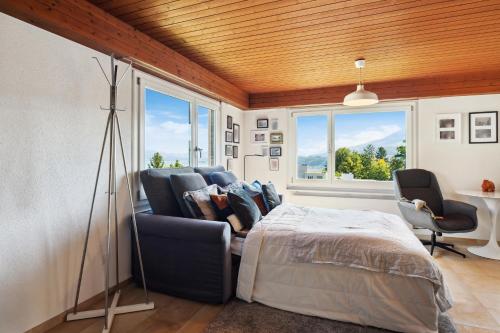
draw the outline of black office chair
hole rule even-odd
[[[415,227],[428,229],[432,231],[431,241],[421,241],[425,245],[431,245],[430,253],[433,254],[435,246],[460,255],[466,258],[465,254],[453,249],[455,245],[436,241],[436,236],[442,236],[442,233],[461,233],[474,231],[477,227],[477,220],[476,207],[466,203],[452,200],[444,200],[439,185],[435,176],[432,172],[421,169],[410,169],[406,170],[399,170],[394,172],[395,195],[398,202],[399,209],[406,220]],[[416,209],[415,203],[410,202],[416,199],[424,200],[428,209]]]

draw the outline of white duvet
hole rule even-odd
[[[238,281],[237,296],[249,302],[256,301],[286,310],[405,332],[437,332],[437,316],[451,307],[451,300],[441,274],[434,260],[400,217],[375,211],[340,210],[303,207],[284,203],[272,211],[249,232],[244,245]]]

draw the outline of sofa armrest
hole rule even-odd
[[[152,290],[166,293],[171,295],[209,303],[225,303],[230,298],[232,291],[231,275],[232,275],[230,243],[231,237],[230,227],[228,223],[149,214],[145,213],[136,213],[138,233],[143,261],[147,287]],[[135,243],[132,236],[132,272],[135,281],[140,284],[141,279]]]
[[[137,213],[136,217],[138,232],[139,234],[150,235],[157,237],[179,239],[186,241],[214,243],[230,243],[230,228],[228,223],[224,222],[193,219],[180,217],[157,215],[145,213]]]

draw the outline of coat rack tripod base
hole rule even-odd
[[[130,181],[129,179],[119,121],[117,111],[124,111],[116,108],[117,88],[131,64],[117,81],[118,66],[114,64],[115,56],[111,55],[111,81],[107,76],[97,58],[95,58],[110,87],[110,107],[100,109],[109,111],[101,149],[97,173],[86,232],[73,311],[67,314],[66,320],[70,321],[100,317],[104,317],[104,324],[103,333],[109,333],[111,329],[115,315],[123,314],[154,309],[154,303],[149,301],[139,241]],[[116,157],[117,146],[119,147],[121,154],[128,192],[128,196],[131,212],[133,235],[137,249],[139,263],[145,299],[144,303],[130,305],[118,306],[121,293],[120,288],[116,291],[110,305],[110,269],[111,247],[111,225],[114,224],[115,238],[115,268],[116,286],[119,287],[119,264],[117,190]],[[88,245],[91,224],[101,167],[105,148],[109,142],[109,167],[107,197],[107,230],[105,262],[105,280],[104,293],[105,303],[103,309],[84,311],[78,312],[78,302],[82,280],[85,261]]]
[[[107,319],[108,323],[108,329],[104,328],[101,333],[109,333],[112,325],[113,321],[115,315],[130,313],[149,310],[154,310],[154,302],[134,304],[132,305],[117,306],[120,298],[121,292],[119,289],[114,295],[111,305],[108,310],[108,315]],[[77,312],[76,314],[72,313],[68,313],[66,320],[69,321],[103,317],[105,316],[105,309],[99,309],[97,310],[93,310]]]

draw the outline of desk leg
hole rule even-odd
[[[489,210],[492,224],[491,229],[490,237],[488,242],[485,246],[481,247],[469,247],[468,250],[472,253],[485,258],[500,260],[500,248],[497,242],[497,233],[498,219],[500,207],[500,200],[491,198],[483,198]]]

